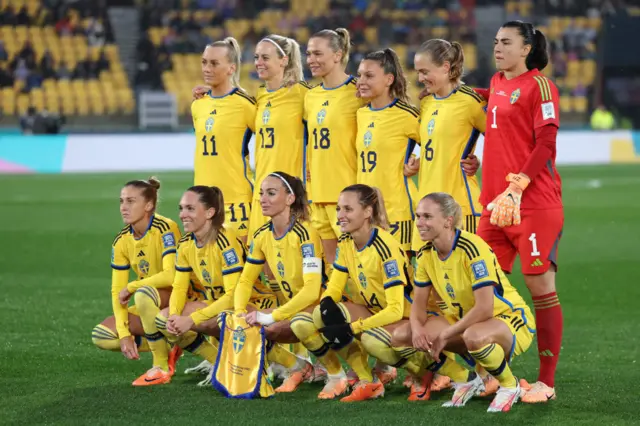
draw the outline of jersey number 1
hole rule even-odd
[[[490,127],[494,129],[498,127],[497,124],[496,120],[497,114],[497,105],[493,107],[491,111],[492,113],[493,118],[493,122]]]
[[[538,250],[537,244],[536,235],[535,233],[532,233],[529,238],[529,242],[530,240],[532,244],[532,247],[531,256],[538,256],[541,254]]]

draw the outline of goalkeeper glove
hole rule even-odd
[[[336,350],[340,349],[352,342],[354,334],[350,324],[344,323],[345,324],[337,325],[325,326],[319,330],[324,336],[333,349]]]
[[[508,187],[504,192],[499,195],[487,206],[487,210],[491,211],[490,223],[499,227],[516,226],[521,223],[520,206],[523,192],[527,187],[530,182],[529,178],[523,174],[515,174],[511,173],[505,178],[509,183]]]
[[[323,298],[320,302],[320,308],[321,318],[324,325],[327,326],[341,325],[346,324],[346,319],[340,308],[337,304],[332,298],[327,296]]]

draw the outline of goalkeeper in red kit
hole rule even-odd
[[[522,398],[523,402],[534,403],[545,402],[556,397],[554,380],[562,339],[563,317],[555,286],[558,244],[562,233],[564,218],[561,196],[561,180],[555,166],[556,140],[559,125],[558,88],[540,73],[548,63],[547,43],[544,35],[528,23],[513,21],[505,24],[500,28],[494,41],[494,55],[498,71],[491,80],[489,92],[483,94],[489,98],[483,160],[482,187],[480,201],[485,207],[476,233],[492,247],[503,270],[511,272],[516,255],[519,255],[526,284],[532,296],[536,316],[540,370],[537,382],[530,386],[523,381],[523,389],[528,389]]]

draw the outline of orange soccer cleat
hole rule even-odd
[[[408,401],[425,401],[430,399],[431,387],[431,382],[435,373],[428,371],[420,378],[413,378],[413,383]]]
[[[384,396],[384,385],[378,381],[376,382],[364,382],[360,381],[362,382],[357,383],[354,389],[351,394],[345,397],[340,400],[342,402],[355,402],[378,398]]]
[[[313,376],[314,369],[312,364],[306,363],[302,369],[291,372],[285,379],[281,385],[277,388],[275,390],[276,393],[287,393],[294,392],[299,386],[299,385],[308,380]]]
[[[131,384],[134,386],[151,386],[156,385],[167,384],[171,382],[171,374],[162,370],[158,367],[153,367],[144,374],[137,379]]]
[[[175,345],[175,347],[174,345],[169,353],[168,362],[169,373],[170,373],[172,377],[175,373],[175,371],[176,365],[180,357],[182,356],[183,352],[182,348],[181,348],[177,345]]]

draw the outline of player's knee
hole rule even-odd
[[[526,285],[530,292],[533,297],[543,296],[556,291],[555,282],[555,268],[551,268],[544,273],[536,275],[524,274],[524,280]]]
[[[296,337],[302,341],[307,339],[314,334],[318,330],[315,326],[312,314],[306,312],[302,312],[295,315],[291,320],[291,328]]]
[[[119,339],[117,333],[102,324],[98,324],[93,328],[92,333],[92,341],[95,346],[101,349],[106,350],[117,350],[120,348]]]
[[[468,350],[477,350],[483,347],[487,344],[487,337],[474,327],[470,327],[462,333],[462,338],[464,343]]]
[[[160,305],[160,296],[156,288],[149,286],[144,286],[136,290],[134,294],[134,301],[139,310],[142,309],[153,306],[159,309]]]
[[[399,327],[394,330],[392,336],[391,340],[391,344],[393,347],[412,346],[412,338],[411,329],[408,323],[407,324]]]
[[[385,354],[387,349],[391,348],[391,341],[388,336],[381,335],[379,327],[369,330],[362,333],[360,341],[366,352],[375,357],[383,361],[386,359]]]
[[[324,327],[324,321],[323,323],[321,312],[319,304],[318,306],[316,306],[312,313],[312,317],[313,323],[316,329],[319,329]]]

